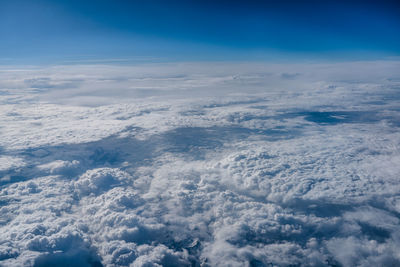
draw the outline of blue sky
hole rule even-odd
[[[0,5],[0,63],[16,63],[112,60],[119,61],[127,60],[146,61],[205,60],[245,60],[295,58],[352,58],[391,57],[400,55],[400,5],[393,1],[265,1],[258,0],[242,1],[180,1],[174,0],[170,1],[76,0],[1,0]]]

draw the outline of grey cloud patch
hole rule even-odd
[[[0,122],[0,265],[12,266],[252,266],[395,266],[399,264],[400,229],[399,134],[399,95],[395,79],[398,62],[375,62],[376,71],[370,64],[313,65],[192,65],[127,67],[107,66],[61,66],[50,69],[15,72],[2,72],[1,86],[16,89],[0,96],[0,112],[5,115]],[[29,76],[46,78],[30,82],[45,86],[81,77],[76,88],[48,88],[42,91],[34,90],[24,82]],[[138,88],[145,85],[148,95],[139,99],[128,93],[122,96],[109,88]],[[88,97],[84,105],[70,105],[69,100],[83,96]],[[284,79],[281,75],[301,72],[294,80]],[[95,103],[99,92],[104,103]],[[90,101],[95,102],[92,107],[85,106]]]
[[[288,80],[294,79],[301,75],[301,73],[283,73],[280,75],[282,79],[290,79]]]
[[[40,78],[36,78],[26,79],[23,82],[31,88],[36,89],[42,90],[57,89],[69,89],[76,88],[80,85],[78,84],[82,82],[85,81],[81,79],[61,80],[54,80],[50,78],[44,77]]]
[[[380,121],[384,119],[384,117],[380,117],[377,113],[380,111],[302,111],[304,112],[292,113],[285,114],[281,117],[303,116],[305,120],[323,125],[332,125],[344,123],[375,123]]]

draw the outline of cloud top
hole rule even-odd
[[[400,183],[398,179],[400,154],[398,62],[352,63],[314,65],[222,64],[210,67],[206,64],[125,66],[67,66],[1,71],[0,174],[0,266],[17,266],[75,265],[80,266],[254,266],[387,266],[400,264],[398,252],[399,242]]]

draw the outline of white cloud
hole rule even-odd
[[[79,161],[76,160],[68,161],[57,160],[52,162],[36,166],[42,171],[47,171],[51,174],[67,172],[71,169],[72,169],[76,168],[79,164]]]
[[[312,266],[340,265],[347,266],[380,266],[400,264],[399,237],[400,184],[398,180],[400,154],[398,72],[399,62],[352,62],[332,64],[218,64],[198,63],[121,66],[94,65],[0,70],[0,176],[0,264],[6,266],[25,266],[67,263],[72,265],[91,266],[101,263],[106,266],[189,266],[193,264],[243,266],[293,265]]]
[[[0,156],[0,171],[4,171],[8,170],[12,168],[19,168],[24,166],[25,164],[25,163],[22,158],[7,156]]]

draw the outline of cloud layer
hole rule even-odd
[[[103,266],[399,266],[400,226],[400,165],[399,62],[351,62],[332,64],[193,64],[177,64],[126,66],[59,66],[43,68],[35,67],[20,69],[8,67],[0,69],[0,186],[0,265],[7,266]]]

